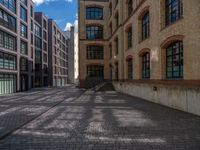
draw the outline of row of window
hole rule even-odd
[[[183,78],[183,43],[181,42],[176,42],[174,43],[173,43],[166,48],[166,78],[168,79],[179,78]],[[149,79],[150,77],[150,54],[148,51],[141,56],[142,76],[143,79]],[[128,79],[133,79],[133,61],[132,59],[128,59],[127,64],[127,71]]]
[[[17,66],[16,63],[17,65],[16,60],[16,56],[8,54],[1,52],[0,53],[0,69],[5,69],[16,70]]]
[[[3,48],[13,51],[16,51],[17,44],[16,41],[16,37],[15,37],[0,30],[0,47]]]
[[[182,6],[182,0],[165,0],[165,24],[166,26],[173,23],[174,22],[181,18],[183,13]],[[141,21],[141,40],[143,40],[147,39],[150,35],[150,15],[148,10],[141,18],[140,23]],[[91,40],[94,39],[102,39],[103,37],[103,27],[94,25],[92,26],[87,26],[86,29],[86,38]],[[90,19],[97,20],[100,18],[97,16],[102,16],[103,14],[103,10],[102,8],[94,7],[90,7],[86,8],[86,19]],[[132,0],[129,0],[127,4],[128,4],[128,12],[130,15],[133,10],[132,5],[133,7],[133,3]],[[129,49],[132,45],[131,37],[132,35],[132,31],[130,32],[129,30],[128,35],[128,47]],[[119,24],[119,20],[118,15],[115,16],[116,20],[116,26],[120,25]],[[112,34],[112,25],[110,25],[111,31]]]

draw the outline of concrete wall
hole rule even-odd
[[[139,97],[145,99],[149,101],[163,105],[176,109],[191,113],[198,115],[200,115],[200,87],[195,87],[179,86],[165,85],[138,83],[118,82],[114,82],[113,84],[116,90],[120,92],[125,93],[129,95]],[[154,89],[157,88],[156,90]]]

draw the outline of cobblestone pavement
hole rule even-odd
[[[178,111],[145,101],[138,98],[125,95],[112,91],[93,92],[91,89],[80,95],[83,91],[70,87],[65,89],[44,89],[32,91],[24,93],[19,93],[10,96],[0,97],[0,150],[200,150],[200,117]]]

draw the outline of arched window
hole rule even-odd
[[[142,78],[145,79],[149,79],[150,77],[150,54],[151,53],[147,52],[143,54],[142,57]]]
[[[98,65],[89,65],[91,66],[87,66],[87,76],[90,77],[99,77],[103,78],[104,76],[104,66]]]
[[[176,21],[177,20],[178,20],[182,17],[183,11],[182,4],[182,0],[165,0],[165,21],[166,25],[168,25]]]
[[[127,76],[129,80],[133,79],[133,63],[132,58],[129,58],[127,61]]]
[[[183,78],[183,43],[181,42],[177,42],[173,43],[166,48],[166,77],[169,78]]]
[[[133,0],[127,0],[127,6],[128,12],[128,16],[130,16],[133,10]]]
[[[99,26],[94,26],[96,25],[92,26],[87,26],[86,29],[86,38],[89,39],[102,39],[103,37],[103,27]]]
[[[104,59],[104,51],[103,46],[89,45],[91,46],[87,46],[87,59]]]
[[[146,12],[142,18],[142,40],[143,40],[149,37],[150,33],[150,19],[149,12],[147,12],[147,14]]]
[[[87,7],[86,10],[86,19],[89,20],[102,20],[103,18],[103,8],[95,7]]]

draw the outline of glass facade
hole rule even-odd
[[[28,70],[28,60],[25,58],[21,58],[20,61],[20,71],[24,71],[27,72]]]
[[[172,44],[166,49],[166,77],[169,78],[183,78],[183,43],[181,42],[176,42]]]
[[[20,47],[20,53],[23,54],[27,55],[28,53],[28,49],[27,42],[21,40]]]
[[[16,37],[13,36],[0,30],[0,47],[3,48],[13,51],[16,51],[16,45],[17,45],[16,41]]]
[[[20,17],[23,21],[27,22],[27,10],[22,6],[20,6]]]
[[[15,13],[16,13],[16,0],[0,0],[1,5],[2,4],[10,10]]]
[[[25,38],[27,38],[27,26],[21,23],[20,26],[20,35]]]
[[[16,86],[17,88],[16,83],[17,85],[16,75],[12,74],[1,74],[0,72],[0,95],[4,94],[8,94],[16,92]]]
[[[103,8],[93,7],[90,7],[86,8],[86,19],[89,20],[102,20],[103,18]]]
[[[16,32],[16,19],[12,16],[8,14],[8,13],[1,9],[0,10],[0,25],[1,25],[15,32]]]
[[[104,59],[104,51],[103,46],[88,46],[87,49],[87,59]]]
[[[0,53],[0,69],[1,69],[16,70],[17,66],[16,63],[17,65],[16,60],[16,56],[8,54],[1,52]]]

